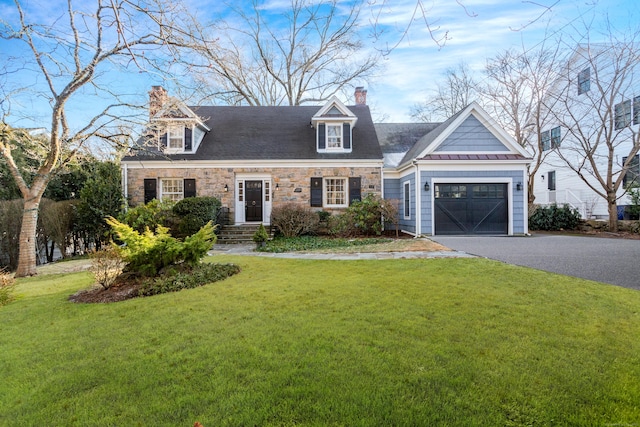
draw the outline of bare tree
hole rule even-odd
[[[485,107],[502,127],[514,137],[517,143],[526,148],[533,154],[533,162],[529,165],[528,194],[530,205],[535,199],[534,190],[535,176],[549,151],[544,149],[541,136],[548,109],[543,108],[544,96],[556,79],[559,60],[559,43],[555,48],[549,49],[543,46],[536,50],[507,50],[488,60],[485,68],[486,80],[481,91],[485,100]]]
[[[467,106],[479,96],[479,84],[474,78],[471,71],[466,63],[462,62],[455,67],[447,69],[443,75],[444,79],[437,84],[436,88],[431,95],[423,102],[414,106],[411,112],[411,116],[417,120],[426,122],[439,121],[443,121],[450,117]]]
[[[618,228],[617,202],[627,193],[623,183],[626,175],[640,149],[640,132],[637,126],[640,122],[640,102],[637,76],[640,69],[640,52],[638,42],[639,32],[629,35],[616,36],[610,31],[607,43],[592,43],[587,35],[563,68],[559,81],[546,99],[545,105],[551,114],[550,123],[560,127],[563,133],[560,143],[554,145],[555,160],[560,167],[568,167],[594,192],[606,201],[609,215],[609,230],[615,232]]]
[[[333,95],[357,85],[360,80],[371,77],[378,65],[378,56],[364,53],[362,41],[358,37],[360,4],[359,0],[352,8],[342,8],[337,0],[318,2],[310,0],[291,0],[289,9],[272,13],[259,0],[254,0],[248,10],[239,5],[231,6],[232,16],[225,20],[200,30],[200,38],[205,41],[201,47],[201,63],[193,65],[193,69],[201,86],[208,90],[209,97],[233,105],[300,105],[308,102],[325,101]],[[210,87],[218,88],[213,94]]]
[[[54,8],[53,16],[26,7],[19,0],[15,0],[15,8],[7,12],[0,23],[0,38],[6,40],[8,48],[3,54],[0,76],[2,80],[3,116],[0,122],[0,152],[20,190],[24,203],[19,259],[16,276],[36,275],[36,260],[35,239],[39,205],[43,194],[53,174],[67,162],[87,142],[96,137],[114,140],[130,136],[114,129],[132,116],[131,109],[136,106],[126,101],[112,90],[107,71],[139,70],[149,63],[157,50],[163,47],[181,45],[186,36],[177,28],[188,28],[180,23],[187,15],[176,1],[154,0],[143,2],[134,0],[79,2],[76,6],[72,0],[67,0],[64,9]],[[12,156],[12,148],[33,137],[28,132],[7,124],[6,113],[11,112],[12,100],[17,104],[25,99],[48,99],[47,149],[32,181],[27,181]],[[76,101],[88,114],[97,98],[103,104],[105,99],[112,100],[111,104],[93,113],[79,125],[75,124],[69,114],[70,106]],[[39,16],[34,23],[31,19],[32,15]]]

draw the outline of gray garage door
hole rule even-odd
[[[444,184],[435,184],[435,235],[508,234],[508,209],[507,184],[498,183],[494,184]]]

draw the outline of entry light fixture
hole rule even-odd
[[[522,184],[523,183],[519,182],[516,185],[516,190],[518,191],[522,191]]]
[[[227,184],[225,184],[224,187],[224,191],[227,192],[229,191],[229,188]]]
[[[279,189],[279,183],[277,183],[275,187],[275,190],[278,191]]]
[[[424,191],[427,192],[430,190],[430,186],[428,182],[425,182],[424,187]]]

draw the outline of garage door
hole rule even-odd
[[[435,235],[445,235],[508,234],[508,209],[507,184],[498,183],[494,184],[443,184],[435,184]]]

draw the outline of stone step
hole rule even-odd
[[[244,224],[242,225],[224,225],[217,233],[217,244],[238,244],[253,243],[253,236],[260,225],[252,225]],[[266,226],[267,232],[272,239],[273,237],[273,233],[270,226]]]

